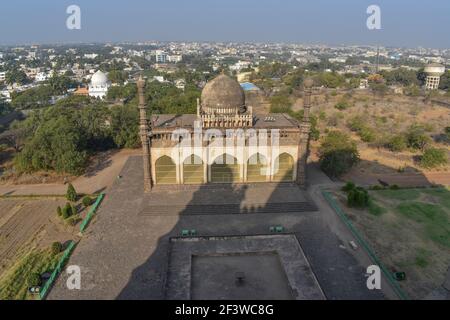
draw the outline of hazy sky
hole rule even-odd
[[[375,44],[391,46],[450,48],[450,0],[444,0],[245,0],[92,0],[4,0],[0,7],[0,44],[81,42],[136,41],[158,40],[167,41],[220,41],[285,42],[335,44]],[[80,6],[82,13],[82,30],[67,30],[66,25],[66,8],[72,4]],[[366,26],[367,8],[371,3],[381,6],[382,30],[369,31]]]

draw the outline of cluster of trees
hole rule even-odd
[[[89,105],[82,108],[64,108],[53,107],[33,112],[25,121],[14,124],[13,129],[20,130],[22,139],[25,141],[22,150],[15,156],[15,168],[20,172],[46,171],[53,170],[57,172],[78,175],[82,173],[86,166],[89,156],[96,152],[118,147],[135,147],[139,145],[138,126],[138,111],[136,107],[119,106],[109,109],[102,105]]]
[[[52,97],[64,94],[68,89],[76,87],[77,83],[72,80],[67,76],[64,75],[62,76],[55,75],[48,80],[46,84],[29,89],[19,93],[13,94],[12,99],[12,107],[18,110],[23,110],[40,108],[49,106]]]

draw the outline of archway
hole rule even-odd
[[[276,160],[274,164],[274,168],[273,181],[282,182],[294,181],[294,160],[293,158],[290,154],[286,153],[282,153]]]
[[[258,153],[249,158],[249,159],[247,163],[247,182],[263,182],[267,181],[268,170],[267,163],[267,159],[262,155]]]
[[[156,184],[175,184],[177,183],[176,172],[176,166],[175,162],[169,157],[167,156],[163,156],[157,160],[156,163],[155,167],[156,171]]]
[[[204,163],[200,157],[195,155],[190,155],[183,163],[183,176],[184,184],[204,184]]]
[[[211,183],[232,183],[240,181],[240,166],[236,158],[227,154],[225,154],[218,157],[211,166]]]

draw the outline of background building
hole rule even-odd
[[[88,89],[89,91],[89,96],[91,97],[103,99],[105,98],[111,85],[111,84],[108,79],[106,74],[99,70],[92,76],[91,81],[91,82]]]

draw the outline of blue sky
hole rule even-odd
[[[2,2],[0,13],[0,44],[129,41],[161,40],[166,41],[239,41],[282,42],[334,44],[374,44],[390,46],[450,48],[450,0],[444,0],[245,0],[126,0],[10,0]],[[366,28],[366,8],[372,4],[380,5],[382,12],[382,30],[370,31]],[[68,30],[64,24],[67,18],[66,9],[71,4],[78,4],[82,11],[82,30]]]

